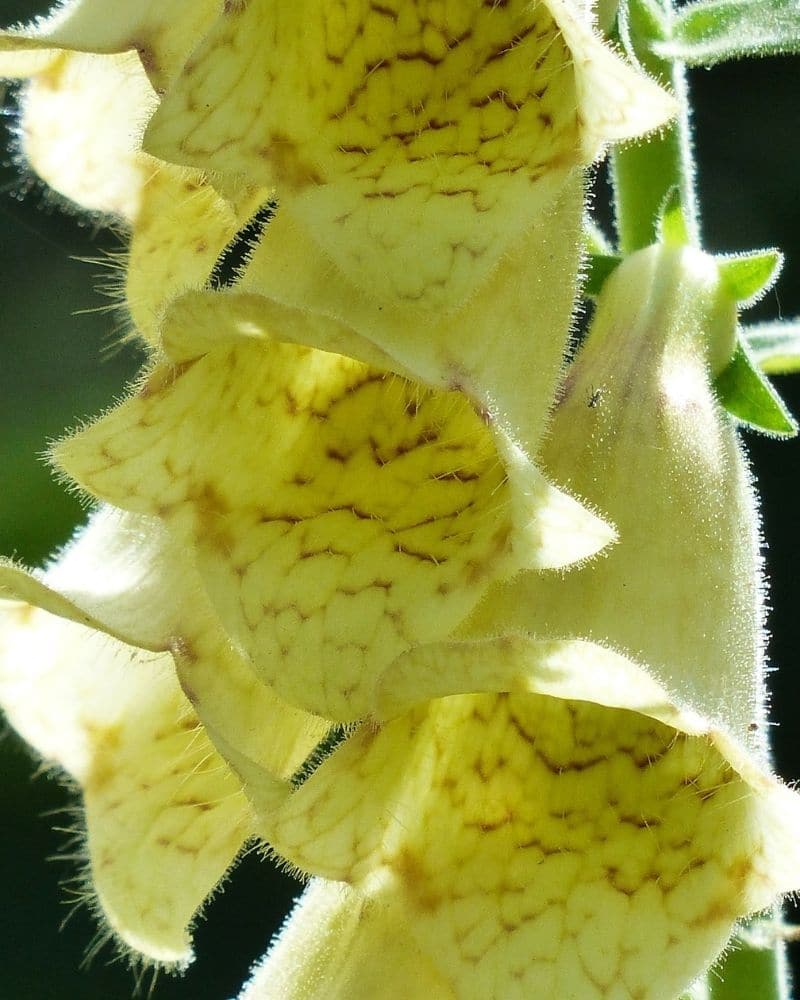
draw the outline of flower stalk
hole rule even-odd
[[[633,142],[615,147],[610,154],[610,174],[614,195],[615,223],[620,254],[628,254],[654,243],[658,238],[657,224],[672,189],[678,190],[690,244],[700,246],[700,222],[695,186],[696,166],[694,160],[688,87],[685,69],[680,61],[662,59],[654,50],[655,44],[669,39],[675,14],[670,0],[632,0],[622,6],[618,22],[619,37],[627,52],[641,64],[651,75],[675,94],[678,106],[677,115],[660,133],[644,142]]]

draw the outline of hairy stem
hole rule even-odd
[[[656,241],[658,216],[670,189],[679,189],[690,242],[699,246],[699,223],[694,182],[695,172],[690,123],[689,99],[684,67],[681,63],[663,60],[652,53],[652,42],[669,38],[672,10],[668,2],[663,7],[650,0],[632,0],[620,13],[620,34],[628,50],[652,76],[671,90],[679,102],[680,110],[673,124],[656,136],[616,147],[611,156],[611,176],[614,193],[616,223],[620,252],[627,255]]]

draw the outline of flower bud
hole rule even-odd
[[[734,354],[737,309],[713,258],[687,246],[656,245],[632,255],[611,275],[601,293],[587,339],[570,369],[540,459],[557,482],[594,506],[616,526],[620,541],[582,569],[566,574],[524,574],[488,596],[467,630],[474,634],[521,628],[541,636],[584,636],[624,652],[647,665],[673,697],[752,745],[762,745],[762,584],[756,504],[749,473],[733,422],[716,399],[711,379]]]

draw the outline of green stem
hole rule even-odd
[[[692,243],[699,244],[699,226],[694,181],[694,161],[689,120],[688,92],[683,64],[659,59],[651,50],[652,41],[669,38],[672,11],[668,0],[663,8],[651,0],[630,0],[620,17],[621,29],[628,49],[652,76],[671,90],[678,101],[680,110],[673,124],[655,137],[617,147],[611,154],[611,178],[614,189],[616,222],[620,251],[626,255],[657,240],[657,218],[669,191],[678,186],[689,238]]]

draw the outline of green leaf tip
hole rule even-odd
[[[743,329],[742,334],[746,339],[749,351],[754,361],[764,373],[775,375],[794,374],[800,372],[800,317],[792,320],[759,324]]]
[[[760,56],[800,52],[800,4],[795,0],[698,0],[683,8],[673,23],[670,39],[653,41],[653,50],[662,57],[682,61],[690,65],[711,66],[723,61],[749,56]]]
[[[729,413],[742,423],[756,430],[778,437],[795,437],[798,431],[798,426],[775,389],[759,371],[742,342],[740,342],[729,364],[715,379],[715,388],[721,403]]]
[[[590,217],[585,215],[583,225],[583,235],[585,251],[590,255],[610,255],[614,254],[614,248],[611,242],[601,227]]]
[[[730,296],[742,307],[747,307],[753,304],[773,286],[779,275],[783,264],[783,254],[774,247],[749,253],[718,257],[717,261],[721,280]]]

